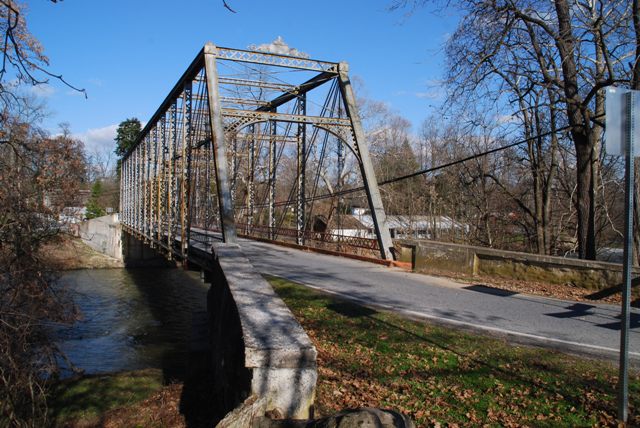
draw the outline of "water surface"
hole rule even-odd
[[[183,374],[192,330],[192,317],[202,318],[206,307],[206,293],[209,286],[202,283],[197,272],[187,272],[180,269],[156,268],[152,269],[118,269],[65,271],[59,282],[71,292],[83,318],[72,326],[56,329],[56,340],[59,346],[73,364],[87,373],[100,373],[147,368],[162,368],[167,375],[178,377]]]

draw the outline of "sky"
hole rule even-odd
[[[49,71],[61,75],[74,86],[86,89],[88,97],[52,80],[51,85],[34,88],[33,92],[46,99],[50,113],[43,126],[55,134],[59,123],[68,123],[73,134],[84,141],[88,151],[113,151],[116,126],[127,118],[136,117],[144,123],[148,120],[205,43],[209,41],[219,46],[241,49],[270,42],[281,36],[290,47],[308,53],[313,59],[349,62],[351,75],[363,82],[366,97],[387,103],[394,111],[408,119],[416,131],[424,119],[442,100],[442,91],[438,84],[444,73],[443,45],[455,28],[456,20],[453,12],[436,12],[428,9],[389,11],[392,0],[352,0],[312,2],[305,0],[226,0],[237,13],[232,13],[223,7],[222,0],[149,1],[145,0],[66,0],[56,3],[43,0],[27,1],[26,18],[30,31],[41,42],[50,61]]]

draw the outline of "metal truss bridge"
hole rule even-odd
[[[223,48],[208,43],[199,53],[141,132],[134,146],[123,159],[121,169],[121,221],[126,230],[172,258],[189,259],[189,246],[196,242],[207,244],[217,238],[229,243],[242,236],[391,259],[392,242],[385,213],[366,142],[346,64],[253,51]],[[366,211],[369,224],[364,227],[347,214],[354,206]]]

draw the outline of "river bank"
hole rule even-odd
[[[169,268],[139,269],[124,269],[122,262],[97,252],[77,238],[62,236],[41,249],[38,257],[57,273],[57,285],[72,297],[81,315],[74,325],[54,327],[52,331],[56,343],[68,360],[60,360],[63,378],[52,384],[48,400],[50,419],[54,426],[71,427],[137,426],[124,422],[122,418],[132,420],[145,414],[149,418],[138,426],[182,426],[168,417],[185,421],[179,410],[171,406],[171,400],[184,406],[182,390],[187,370],[191,370],[194,362],[190,352],[190,341],[194,317],[198,319],[206,309],[207,286],[201,282],[198,273]],[[125,408],[130,409],[138,403],[142,403],[129,413],[123,413]],[[175,385],[181,385],[178,395]],[[69,368],[71,363],[75,370]]]
[[[124,267],[123,261],[105,255],[93,249],[86,244],[79,238],[64,234],[61,234],[53,240],[43,245],[39,253],[39,257],[52,269],[59,272],[64,271],[84,269],[111,269]]]

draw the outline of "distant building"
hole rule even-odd
[[[327,226],[327,218],[323,215],[318,215],[314,217],[313,227],[313,231],[317,233],[325,233],[331,235],[336,235],[368,238],[375,237],[373,229],[365,226],[352,215],[335,215],[330,219],[331,224]]]
[[[64,207],[58,219],[59,223],[68,225],[77,223],[81,222],[86,219],[86,207]]]
[[[91,190],[79,190],[72,195],[67,195],[60,189],[54,189],[46,192],[43,196],[43,203],[46,208],[53,209],[58,209],[61,203],[65,203],[74,204],[74,207],[67,207],[70,208],[85,206],[91,195]]]
[[[456,221],[446,216],[435,216],[417,215],[413,216],[399,215],[387,215],[387,224],[392,238],[433,239],[435,230],[435,236],[453,231],[467,233],[469,226]],[[354,207],[351,215],[338,215],[333,217],[326,233],[348,236],[352,236],[375,239],[375,235],[373,219],[366,208]]]

